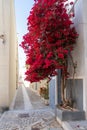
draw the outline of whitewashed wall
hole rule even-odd
[[[87,114],[87,93],[86,95],[87,91],[87,0],[78,0],[75,6],[75,17],[74,21],[77,31],[79,35],[79,37],[77,41],[77,46],[76,44],[75,51],[74,50],[73,54],[74,61],[77,61],[77,68],[75,78],[78,79],[82,79],[83,81],[83,87],[82,85],[83,89],[83,107]],[[80,94],[79,95],[80,97]]]
[[[13,75],[15,75],[16,71],[15,73],[15,68],[14,61],[12,64],[11,58],[12,56],[13,60],[16,60],[16,57],[14,56],[16,52],[15,48],[16,44],[16,29],[14,29],[14,22],[11,21],[13,20],[15,16],[14,15],[12,16],[11,12],[14,12],[11,10],[15,9],[12,7],[13,1],[14,0],[0,0],[0,35],[4,34],[5,40],[4,44],[2,39],[0,39],[0,106],[9,106],[10,102],[10,99],[14,96],[10,96],[12,92],[10,91],[13,90],[9,88],[15,88],[15,83],[16,77]],[[14,68],[12,72],[11,70],[11,67],[13,63]],[[9,82],[12,81],[13,83],[13,85]],[[10,75],[12,74],[13,76],[11,77]],[[13,43],[13,47],[11,46]],[[12,79],[13,77],[14,76],[14,79]],[[14,46],[14,50],[13,48]]]

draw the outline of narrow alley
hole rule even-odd
[[[38,94],[33,91],[28,87],[24,87],[24,84],[22,84],[22,86],[21,84],[17,90],[15,98],[11,106],[9,111],[4,112],[0,119],[0,130],[49,130],[47,129],[52,130],[63,130],[56,120],[55,117],[55,115],[53,111],[50,107],[45,105],[44,102]]]

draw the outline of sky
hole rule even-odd
[[[19,45],[22,41],[22,38],[25,33],[26,35],[27,29],[27,18],[29,15],[29,13],[31,9],[33,6],[34,0],[15,0],[15,8],[16,22],[16,27],[18,39],[18,41]],[[20,71],[24,66],[25,60],[25,55],[22,48],[20,47],[18,47],[19,55],[19,67]]]

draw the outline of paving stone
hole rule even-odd
[[[36,128],[31,128],[31,130],[39,130],[41,129],[34,127]]]
[[[17,115],[21,118],[25,118],[29,117],[29,114],[27,113],[24,113]]]

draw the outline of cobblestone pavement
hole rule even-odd
[[[0,130],[63,130],[62,128],[57,121],[56,122],[55,116],[52,110],[49,106],[45,106],[45,105],[41,98],[31,90],[27,88],[28,89],[25,89],[27,93],[29,98],[30,104],[32,104],[32,107],[28,110],[23,109],[25,108],[25,101],[24,96],[26,97],[28,96],[23,95],[24,93],[22,88],[20,87],[19,86],[15,101],[14,105],[13,110],[11,110],[4,112],[4,113],[0,119]]]
[[[62,129],[58,123],[56,121],[54,116],[52,112],[48,110],[33,110],[29,111],[11,111],[5,112],[1,119],[0,124],[0,130],[30,130],[28,129],[34,130],[32,129],[37,130],[37,129],[33,129],[35,128],[39,128],[38,129],[39,130],[39,129],[42,130],[45,128],[46,129],[52,128],[56,128],[58,130],[62,130]]]

